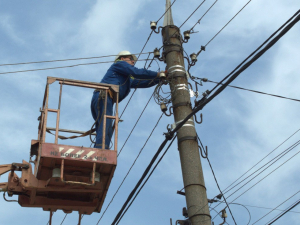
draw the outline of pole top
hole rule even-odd
[[[170,0],[166,0],[166,4],[165,13],[166,11],[164,18],[163,27],[170,25],[174,25],[172,15],[171,4]]]

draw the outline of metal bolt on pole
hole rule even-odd
[[[208,205],[207,197],[199,151],[198,148],[197,137],[193,118],[191,118],[177,132],[178,146],[180,156],[185,193],[189,219],[193,225],[211,225],[211,218]],[[173,25],[171,9],[169,9],[164,18],[164,26],[162,30],[163,44],[164,49],[163,54],[164,60],[167,65],[168,77],[170,84],[171,94],[175,123],[178,123],[188,116],[192,111],[187,79],[184,63],[183,50],[179,28]],[[170,5],[170,0],[166,0],[166,9],[168,9]]]

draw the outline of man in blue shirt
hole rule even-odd
[[[129,94],[131,88],[147,88],[156,85],[159,81],[159,73],[149,70],[136,68],[134,65],[137,59],[137,57],[128,51],[121,51],[115,59],[115,61],[108,70],[104,76],[100,83],[119,85],[119,103]],[[103,117],[104,105],[103,92],[95,90],[97,91],[94,91],[91,103],[91,112],[96,124],[96,142],[93,148],[102,148],[103,124]],[[110,141],[113,133],[112,124],[112,119],[107,119],[106,127],[105,144],[105,149],[109,149]],[[108,95],[107,98],[107,108],[106,115],[113,115],[113,101],[112,97]]]

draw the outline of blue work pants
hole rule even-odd
[[[105,103],[105,99],[104,97],[102,98],[100,93],[99,91],[95,91],[92,98],[91,105],[91,112],[93,117],[95,121],[96,121],[98,117],[98,121],[96,123],[96,142],[94,146],[94,148],[102,148],[103,128]],[[113,134],[112,123],[112,119],[107,119],[106,122],[105,143],[105,149],[109,149],[111,139]],[[108,94],[107,99],[107,106],[106,115],[113,115],[113,100]]]

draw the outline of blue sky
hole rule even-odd
[[[122,50],[129,50],[133,53],[140,52],[150,33],[149,22],[158,19],[164,12],[165,2],[156,0],[108,1],[87,1],[68,0],[64,1],[0,1],[0,64],[113,55]],[[300,128],[299,109],[299,102],[291,101],[229,88],[227,88],[202,110],[204,123],[195,127],[204,144],[208,146],[210,159],[221,189],[225,188],[283,141]],[[106,63],[61,69],[9,74],[0,74],[0,132],[1,150],[0,165],[29,159],[30,139],[36,139],[39,111],[42,103],[47,76],[51,76],[97,82],[101,80],[111,63]],[[197,64],[191,69],[192,75],[218,81],[223,78],[299,9],[300,3],[296,0],[269,0],[261,1],[253,0],[207,47],[206,51],[199,55]],[[123,218],[120,224],[169,224],[169,219],[182,219],[181,212],[186,203],[184,197],[175,193],[183,187],[179,156],[175,142],[131,207]],[[278,43],[238,77],[232,84],[238,86],[299,99],[300,45],[299,41],[300,25],[296,24]],[[299,190],[299,154],[239,198],[235,202],[247,205],[274,208]],[[153,98],[118,159],[118,165],[103,207],[105,209],[157,121],[161,113]],[[183,46],[188,54],[199,51],[248,1],[244,0],[219,1],[194,29],[199,32],[191,35],[190,41]],[[164,116],[123,185],[99,224],[110,224],[114,218],[164,138],[162,134],[166,131],[166,126],[173,123],[173,118]],[[83,130],[88,130],[93,122],[89,107],[92,91],[65,88],[62,103],[61,128]],[[1,211],[0,224],[47,224],[49,213],[37,208],[22,208],[16,203],[8,203],[1,199]],[[137,91],[124,114],[119,129],[119,150],[155,88],[151,88]],[[112,61],[112,58],[11,66],[0,66],[0,73],[105,61]],[[201,2],[193,0],[177,0],[172,8],[174,23],[179,27]],[[212,198],[219,193],[211,172],[205,159],[201,159],[203,168],[208,198]],[[294,154],[300,149],[296,148],[237,193],[228,199],[229,202]],[[206,0],[202,6],[186,23],[181,29],[182,32],[192,27],[210,6],[214,0]],[[243,207],[232,205],[231,209],[238,224],[247,224],[249,216]],[[259,165],[262,165],[298,140],[300,133],[297,133]],[[149,52],[162,45],[161,34],[153,34],[144,51]],[[276,224],[296,224],[300,215],[296,213],[289,213],[280,219]],[[251,224],[271,210],[248,207],[251,213]],[[102,213],[83,217],[82,224],[96,224]],[[88,138],[59,143],[90,146]],[[79,214],[73,213],[67,216],[64,224],[76,224]],[[265,224],[280,212],[276,210],[256,224]],[[53,215],[54,224],[60,224],[64,216],[63,212],[58,212]],[[50,101],[51,107],[57,107],[56,86],[50,90],[54,95]],[[278,208],[284,209],[299,199],[299,194]],[[209,83],[204,83],[200,93],[214,86]],[[157,71],[159,66],[154,62],[150,69]],[[228,224],[234,224],[231,218],[228,212]],[[120,105],[121,112],[126,104],[125,100]],[[216,217],[215,224],[221,224],[221,219]],[[5,182],[7,176],[1,176],[0,182]],[[53,126],[54,117],[49,122],[48,126]],[[137,67],[143,67],[145,63],[139,62]],[[159,62],[160,69],[164,69],[165,65]],[[221,205],[215,210],[220,211],[225,205]],[[293,209],[300,212],[300,207]],[[158,25],[162,25],[163,19]]]

